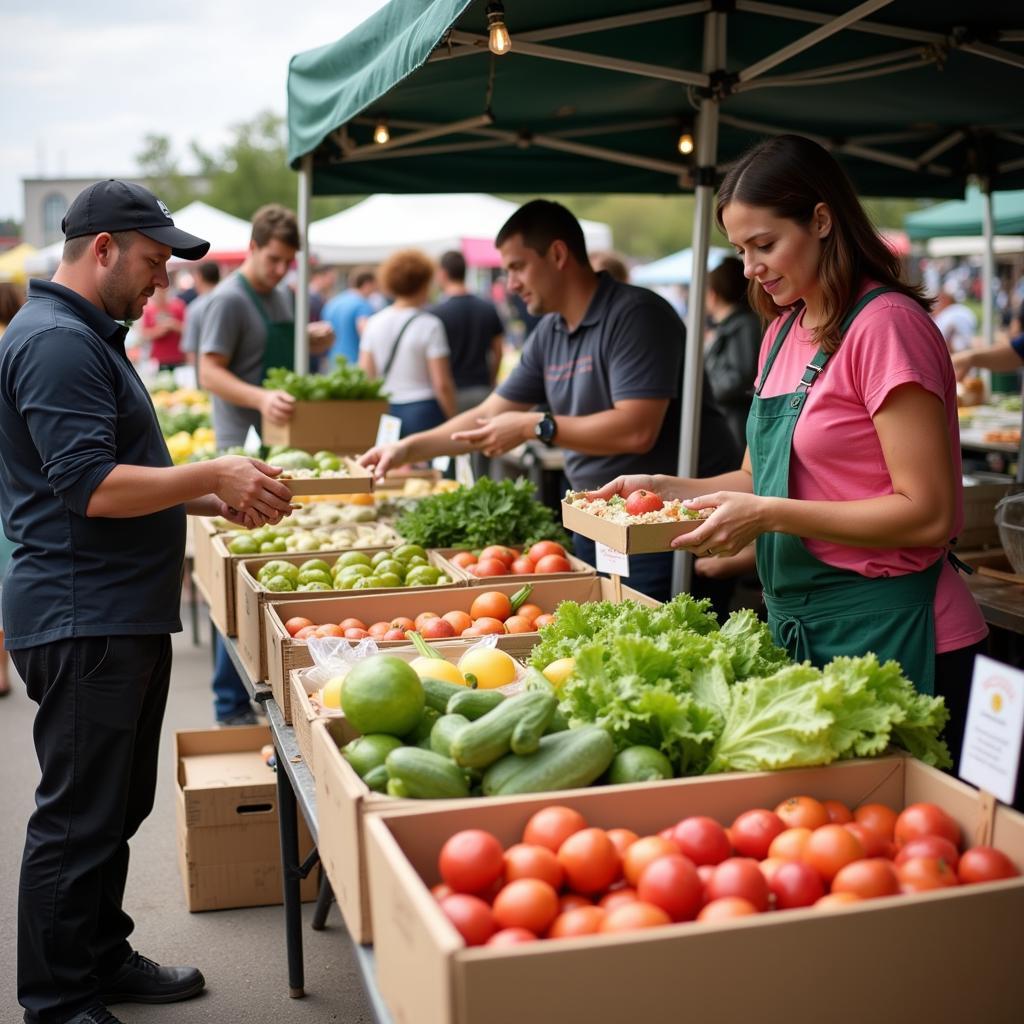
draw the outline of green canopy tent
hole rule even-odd
[[[308,194],[440,191],[669,193],[693,189],[696,197],[693,246],[697,254],[688,325],[691,339],[700,336],[714,185],[724,165],[764,135],[793,131],[816,138],[837,155],[863,194],[962,197],[969,175],[982,175],[987,188],[1024,187],[1024,13],[1020,0],[978,0],[967,9],[959,0],[865,0],[816,0],[799,6],[753,0],[585,0],[513,0],[490,6],[505,19],[512,47],[498,57],[488,50],[488,0],[394,0],[344,38],[291,59],[288,83],[289,158],[300,173],[299,213],[308,220]],[[699,417],[701,345],[687,345],[679,469],[685,476],[693,473]],[[297,337],[297,360],[304,360],[304,340]],[[682,135],[689,135],[691,152],[682,153]]]
[[[920,240],[946,236],[977,236],[983,233],[986,201],[984,193],[975,186],[970,186],[964,200],[956,200],[938,204],[910,214],[904,218],[904,227],[910,240]],[[993,229],[996,235],[1024,235],[1024,190],[995,193],[992,198],[993,214]]]

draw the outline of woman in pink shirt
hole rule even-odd
[[[928,315],[929,304],[919,290],[901,281],[899,263],[873,228],[844,172],[822,146],[789,134],[761,143],[730,169],[718,194],[717,219],[743,260],[753,306],[771,323],[762,343],[756,391],[747,425],[748,446],[742,469],[712,479],[622,477],[597,492],[603,497],[647,487],[664,496],[687,498],[689,508],[715,510],[705,523],[673,544],[701,556],[734,557],[754,542],[773,637],[795,658],[822,665],[835,656],[875,652],[883,661],[894,657],[921,691],[944,696],[952,714],[946,737],[958,761],[973,661],[988,630],[972,596],[946,555],[962,524],[962,482],[954,373],[943,338]]]

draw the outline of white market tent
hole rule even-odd
[[[686,248],[651,263],[631,269],[630,277],[631,283],[650,287],[676,285],[689,285],[693,275],[693,248]],[[707,270],[713,270],[730,254],[730,250],[712,246],[708,251],[706,265]]]
[[[501,263],[492,241],[499,230],[519,205],[481,192],[440,194],[376,194],[348,209],[309,225],[309,252],[318,263],[345,265],[380,262],[396,249],[415,246],[436,257],[449,250],[460,250],[471,266],[497,266]],[[588,249],[595,251],[612,248],[612,234],[608,224],[581,220]]]

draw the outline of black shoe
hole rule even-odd
[[[119,1002],[166,1003],[181,1001],[198,995],[205,987],[205,979],[200,971],[193,967],[173,967],[161,966],[134,951],[114,975],[100,981],[100,998],[105,1005]]]
[[[254,711],[250,708],[243,708],[222,719],[217,720],[217,727],[248,726],[259,724],[259,720]]]
[[[92,1007],[85,1010],[77,1014],[65,1023],[67,1024],[124,1024],[107,1010],[105,1006],[97,1004]]]

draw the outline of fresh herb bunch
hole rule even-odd
[[[357,365],[351,364],[342,356],[336,356],[336,368],[327,374],[302,374],[284,367],[275,367],[268,370],[263,386],[268,389],[284,391],[299,401],[356,400],[382,400],[386,398],[382,379],[372,379]]]
[[[565,545],[569,539],[555,519],[553,511],[535,500],[535,485],[523,479],[495,481],[484,476],[471,487],[424,498],[398,519],[395,528],[407,542],[438,548],[460,547],[473,549],[503,543],[530,544],[539,540],[554,540]]]

